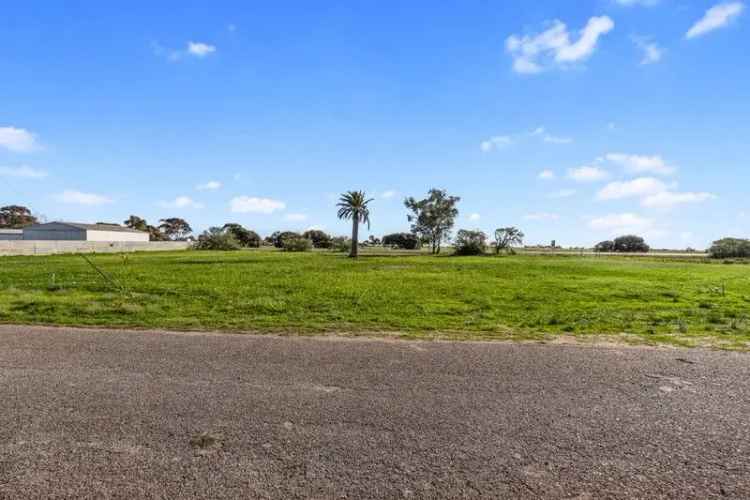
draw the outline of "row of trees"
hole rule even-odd
[[[359,243],[359,224],[366,224],[370,228],[370,204],[374,199],[366,197],[364,191],[350,191],[342,194],[337,205],[337,216],[343,220],[352,220],[352,235],[350,239],[332,236],[320,230],[309,230],[302,233],[287,231],[277,231],[262,239],[258,233],[237,223],[228,223],[221,227],[212,227],[199,236],[196,247],[201,248],[232,249],[237,248],[257,248],[264,244],[287,250],[305,250],[311,248],[343,250],[347,246],[351,257],[357,257],[359,246],[383,246],[411,250],[418,249],[424,244],[428,245],[433,254],[439,254],[444,243],[450,240],[455,221],[459,213],[457,205],[462,198],[450,195],[444,190],[434,189],[429,190],[425,198],[418,200],[413,197],[406,198],[403,205],[408,209],[407,219],[411,224],[411,232],[390,234],[383,237],[382,241],[372,235],[363,243]],[[490,246],[497,253],[523,244],[524,233],[514,227],[505,227],[495,230],[495,241],[488,243],[489,237],[482,231],[458,230],[453,246],[458,255],[483,254]],[[152,241],[188,240],[193,231],[188,222],[180,218],[161,219],[158,226],[151,225],[144,219],[134,214],[122,223],[127,227],[148,232]],[[0,228],[21,228],[39,222],[28,207],[18,205],[0,206]],[[650,248],[641,236],[626,235],[599,243],[593,248],[597,252],[649,252]],[[708,253],[714,258],[750,257],[750,239],[725,238],[714,242]]]
[[[192,229],[185,219],[177,218],[169,218],[159,220],[160,225],[156,226],[148,224],[146,220],[136,215],[131,215],[128,219],[123,222],[125,226],[136,230],[148,232],[151,241],[177,241],[186,240],[192,233]]]

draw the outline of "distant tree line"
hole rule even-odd
[[[357,257],[359,246],[379,246],[403,250],[417,250],[426,245],[432,254],[439,254],[444,244],[452,239],[452,232],[459,213],[457,206],[462,198],[448,194],[445,190],[432,188],[422,200],[410,196],[404,200],[411,232],[390,233],[380,238],[371,235],[367,240],[359,242],[359,225],[364,224],[370,227],[370,203],[374,200],[361,191],[349,191],[341,195],[337,207],[337,216],[352,223],[351,238],[331,235],[320,229],[310,229],[301,233],[290,231],[277,231],[263,238],[256,232],[237,223],[227,223],[220,227],[210,227],[196,238],[192,236],[193,230],[186,220],[176,217],[160,219],[158,225],[151,225],[143,218],[133,215],[123,222],[124,226],[149,233],[150,241],[195,241],[195,248],[202,249],[229,250],[270,246],[287,251],[306,251],[312,249],[326,249],[338,252],[348,251],[350,257]],[[514,226],[496,228],[493,242],[483,231],[460,229],[453,240],[454,255],[481,255],[490,250],[497,254],[503,252],[514,253],[514,248],[523,245],[524,233]],[[609,253],[646,253],[651,249],[642,237],[635,235],[626,235],[596,243],[594,252]],[[724,238],[713,242],[707,253],[714,258],[750,258],[750,239]],[[28,207],[19,205],[0,206],[0,228],[21,228],[40,222]]]

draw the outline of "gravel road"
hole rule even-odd
[[[750,354],[697,350],[469,342],[460,343],[91,330],[0,325],[0,498],[725,498],[750,498]]]

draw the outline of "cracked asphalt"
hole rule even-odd
[[[508,343],[434,342],[93,330],[0,325],[0,498],[655,498],[750,498],[750,355],[717,351]]]

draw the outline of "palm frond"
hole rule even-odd
[[[356,218],[358,221],[367,223],[370,228],[369,209],[368,204],[374,200],[374,198],[366,199],[364,191],[349,191],[341,195],[337,204],[338,209],[338,218],[343,219],[349,219]]]

